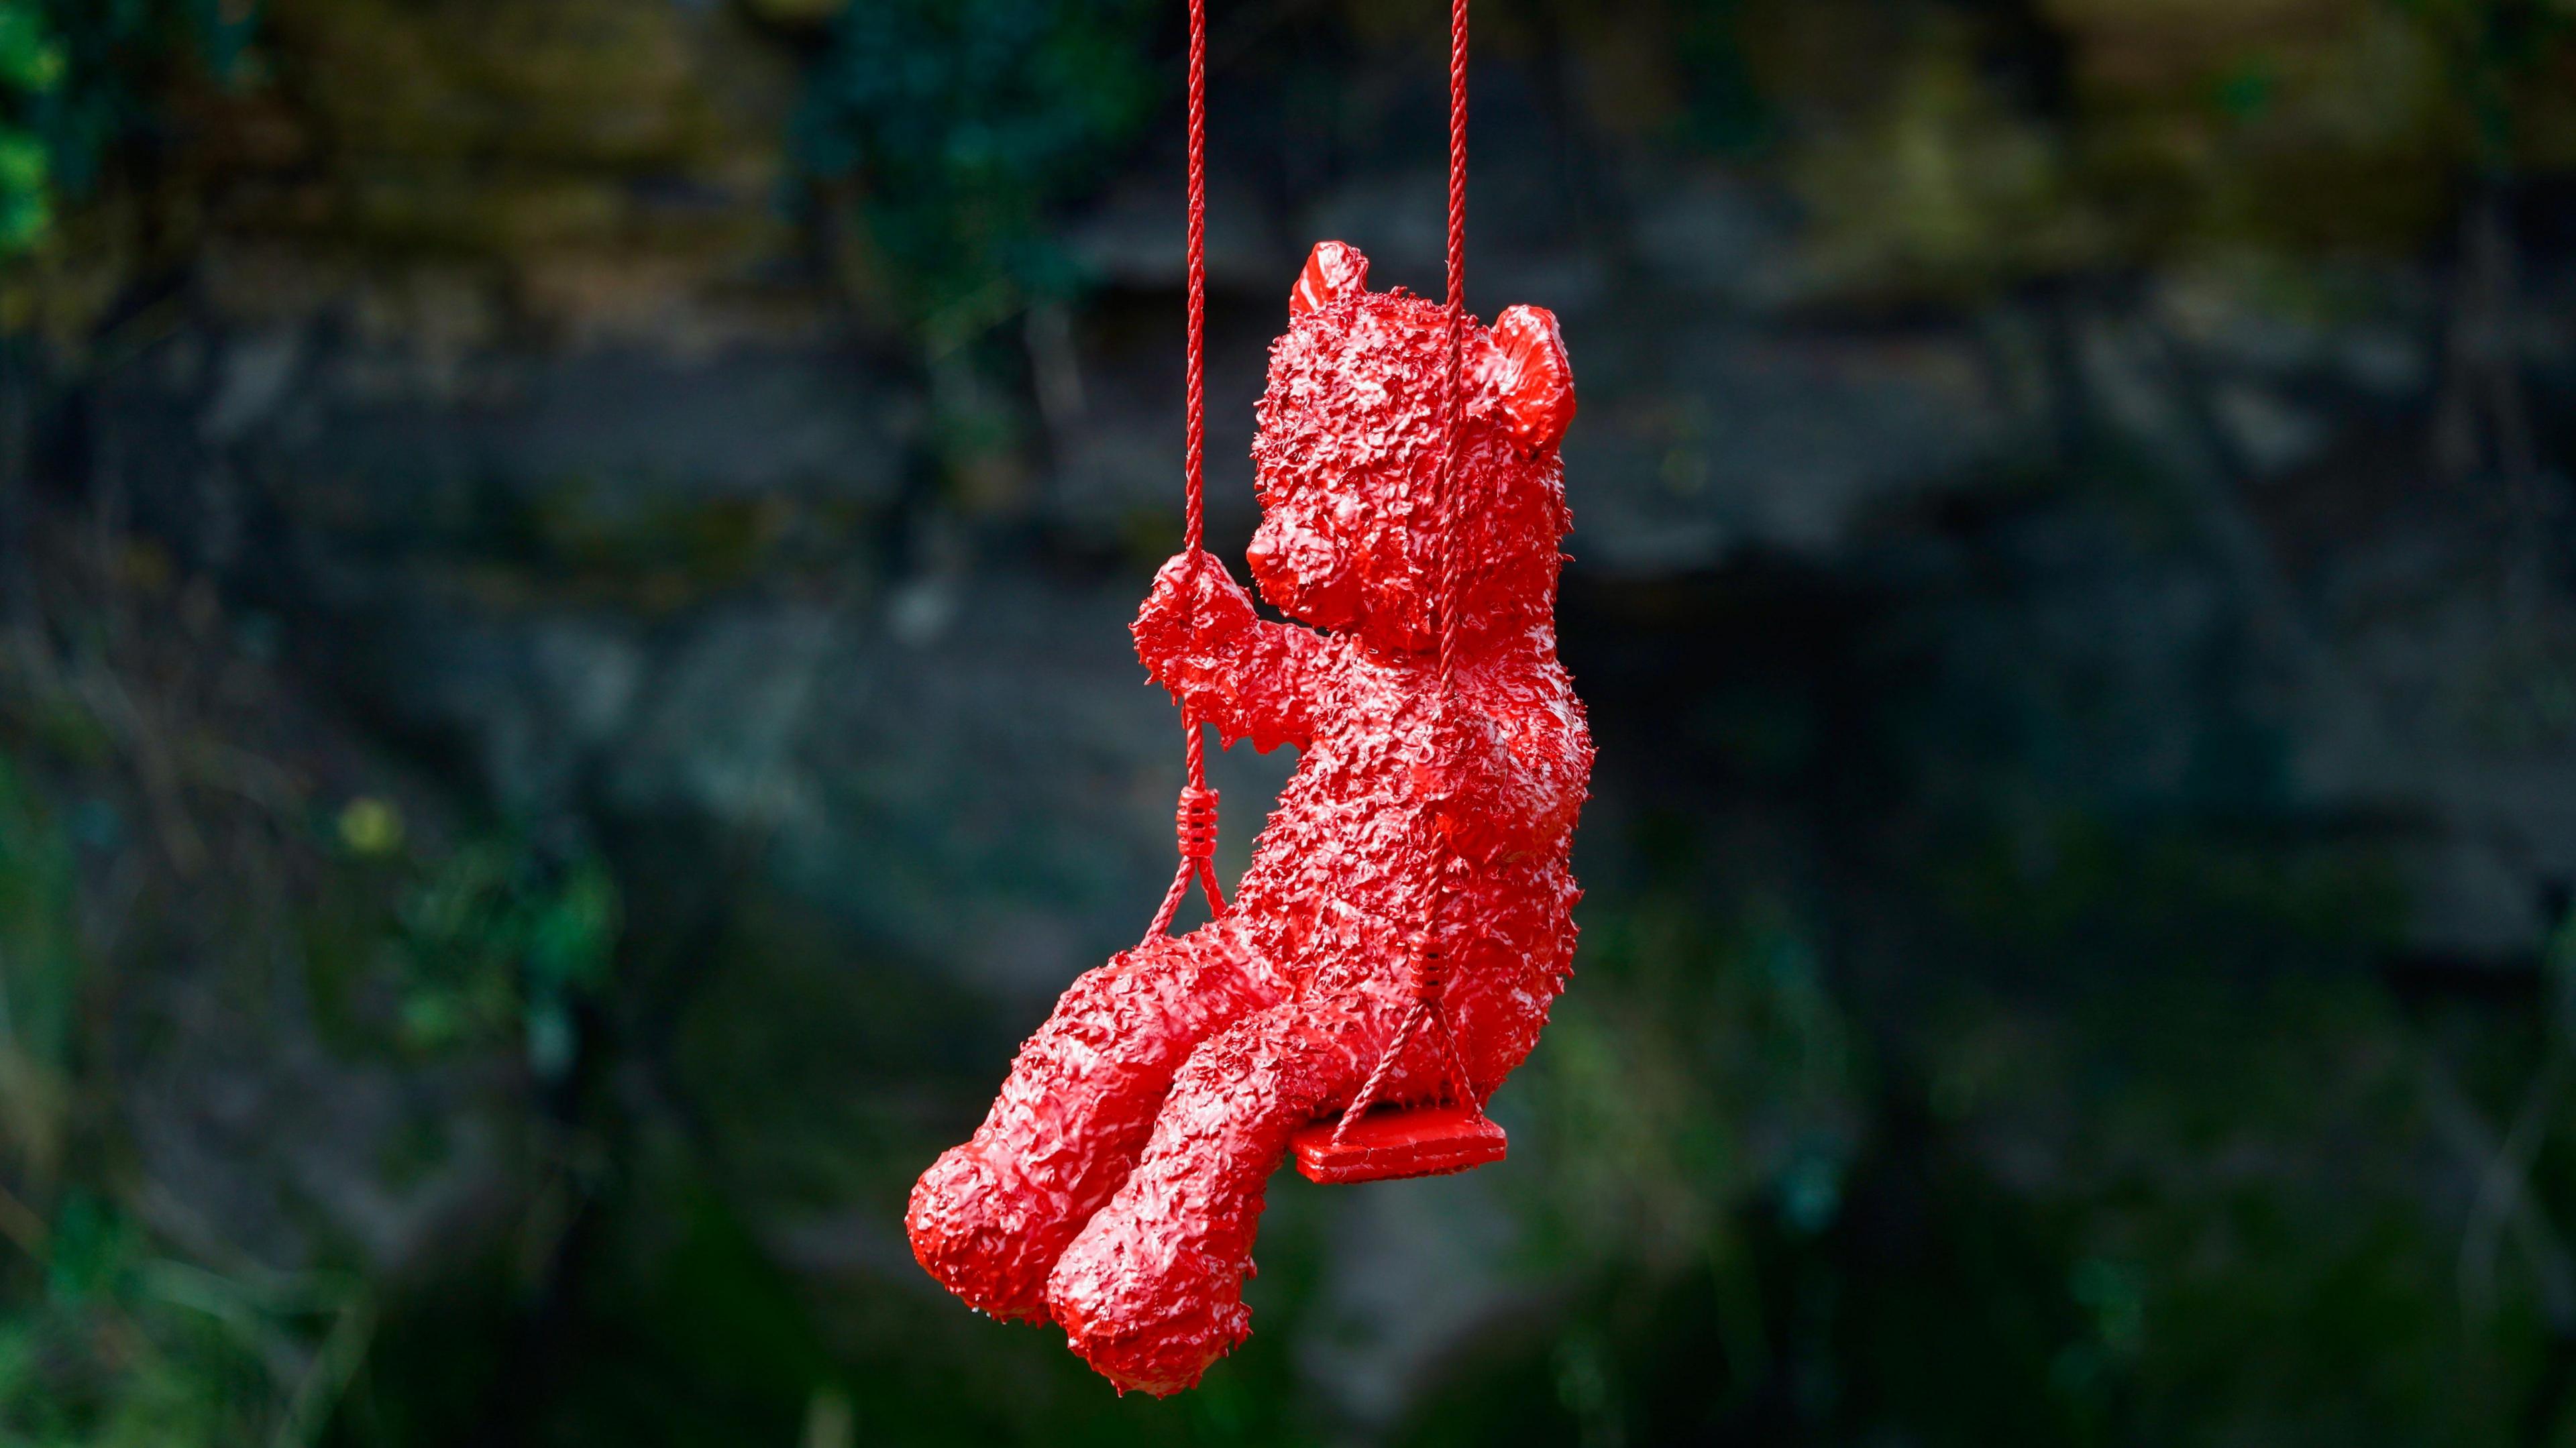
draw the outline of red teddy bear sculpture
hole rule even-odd
[[[950,1291],[997,1318],[1053,1319],[1088,1363],[1121,1387],[1163,1395],[1184,1389],[1250,1332],[1241,1292],[1266,1185],[1297,1129],[1339,1113],[1362,1088],[1415,999],[1411,950],[1433,916],[1440,869],[1420,840],[1440,838],[1457,861],[1436,914],[1446,1016],[1480,1100],[1526,1058],[1569,971],[1576,938],[1568,850],[1593,758],[1581,705],[1556,655],[1553,612],[1567,512],[1557,445],[1575,410],[1570,369],[1551,313],[1521,306],[1464,335],[1464,420],[1453,481],[1456,625],[1453,704],[1435,729],[1440,526],[1436,504],[1448,361],[1446,312],[1428,299],[1365,290],[1365,257],[1332,241],[1316,246],[1291,296],[1291,328],[1274,344],[1255,451],[1263,519],[1247,557],[1264,598],[1314,628],[1266,621],[1214,556],[1177,556],[1163,567],[1132,628],[1150,675],[1225,739],[1300,751],[1228,914],[1182,938],[1153,940],[1078,978],[1021,1052],[981,1128],[922,1175],[906,1219],[916,1257]],[[1389,1101],[1437,1100],[1451,1073],[1419,1033],[1384,1080]],[[1411,828],[1434,809],[1440,830]]]

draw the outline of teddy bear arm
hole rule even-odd
[[[1139,653],[1151,676],[1201,721],[1215,726],[1227,745],[1248,738],[1264,753],[1282,744],[1309,745],[1330,668],[1328,641],[1305,627],[1262,619],[1254,612],[1248,597],[1220,574],[1221,582],[1201,599],[1205,621],[1188,629],[1171,627],[1150,614],[1136,629]]]
[[[1310,655],[1321,640],[1305,630],[1260,619],[1249,595],[1214,556],[1201,552],[1194,563],[1188,554],[1174,556],[1160,571],[1130,630],[1138,653],[1151,678],[1200,721],[1216,725],[1227,744],[1251,737],[1264,752],[1282,742],[1306,743],[1304,693],[1311,685]]]
[[[1301,627],[1254,618],[1223,636],[1203,636],[1196,647],[1173,660],[1168,677],[1157,672],[1174,695],[1186,702],[1194,717],[1216,727],[1227,746],[1248,738],[1264,753],[1283,743],[1304,747],[1312,741],[1328,645],[1321,637]]]
[[[1329,666],[1327,640],[1300,625],[1257,619],[1239,639],[1235,661],[1234,717],[1231,727],[1219,726],[1229,742],[1248,736],[1264,753],[1284,742],[1303,748],[1312,742]]]

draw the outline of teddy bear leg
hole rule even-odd
[[[1024,1045],[985,1120],[969,1141],[944,1154],[922,1175],[910,1198],[905,1224],[916,1257],[932,1276],[970,1305],[1000,1318],[1043,1319],[1045,1278],[1065,1245],[1124,1179],[1149,1134],[1175,1070],[1201,1040],[1277,997],[1233,931],[1220,924],[1121,954],[1068,987],[1047,1023]]]
[[[1248,1018],[1202,1044],[1179,1071],[1141,1159],[1108,1205],[1094,1215],[1057,1262],[1046,1289],[1050,1308],[1073,1350],[1120,1387],[1166,1396],[1194,1385],[1206,1368],[1249,1336],[1249,1312],[1240,1297],[1268,1178],[1283,1158],[1289,1137],[1325,1104],[1348,1096],[1362,1073],[1352,1033],[1327,1028],[1304,1006],[1289,1002]]]

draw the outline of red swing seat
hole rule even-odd
[[[1292,1137],[1292,1152],[1301,1175],[1321,1184],[1344,1184],[1452,1174],[1502,1160],[1506,1156],[1507,1138],[1503,1128],[1472,1106],[1445,1104],[1376,1107],[1356,1119],[1336,1143],[1337,1116],[1302,1128]]]
[[[1322,1184],[1356,1183],[1457,1173],[1504,1159],[1507,1148],[1506,1132],[1483,1113],[1440,999],[1437,953],[1417,945],[1414,961],[1416,1002],[1354,1100],[1342,1110],[1296,1131],[1290,1149],[1303,1176]],[[1426,1022],[1436,1028],[1450,1074],[1448,1101],[1405,1104],[1381,1101],[1379,1093],[1394,1062]]]

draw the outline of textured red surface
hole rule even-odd
[[[1336,1121],[1319,1122],[1300,1129],[1292,1136],[1291,1153],[1303,1174],[1320,1183],[1334,1184],[1456,1173],[1504,1159],[1508,1141],[1502,1128],[1471,1107],[1446,1104],[1368,1111],[1342,1131]]]
[[[1241,1293],[1265,1186],[1296,1132],[1348,1104],[1413,1002],[1409,947],[1429,919],[1441,859],[1461,861],[1438,919],[1447,1011],[1479,1100],[1526,1058],[1571,967],[1577,890],[1566,857],[1593,759],[1581,707],[1556,656],[1552,616],[1566,513],[1557,444],[1574,411],[1572,381],[1552,315],[1524,306],[1466,334],[1466,410],[1455,476],[1456,692],[1444,738],[1434,738],[1439,521],[1432,506],[1442,437],[1447,325],[1439,305],[1401,293],[1369,293],[1357,250],[1324,242],[1296,285],[1290,330],[1275,343],[1254,452],[1264,517],[1247,557],[1264,599],[1312,628],[1266,620],[1214,556],[1177,556],[1163,567],[1132,628],[1150,674],[1226,740],[1301,751],[1226,916],[1182,938],[1152,940],[1078,979],[1022,1050],[983,1126],[924,1173],[906,1219],[917,1258],[968,1303],[1000,1317],[1054,1320],[1080,1355],[1120,1386],[1164,1395],[1187,1387],[1250,1331]],[[1388,1100],[1430,1103],[1445,1087],[1439,1055],[1417,1039],[1389,1074]]]

